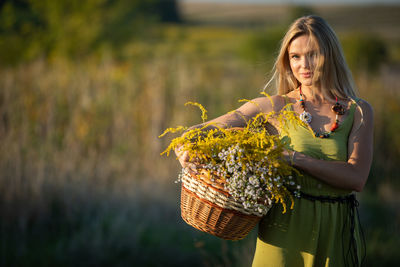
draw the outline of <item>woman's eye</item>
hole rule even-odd
[[[298,55],[292,55],[291,58],[296,59],[300,58],[299,57]]]

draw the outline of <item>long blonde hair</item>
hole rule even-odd
[[[320,90],[324,97],[328,99],[333,99],[336,97],[343,99],[348,99],[349,97],[353,99],[357,98],[357,94],[351,73],[346,63],[340,43],[335,33],[325,20],[320,17],[313,15],[302,17],[293,22],[281,42],[279,54],[274,65],[273,74],[272,78],[268,84],[273,80],[275,80],[278,95],[283,95],[295,90],[300,84],[294,76],[290,67],[288,52],[288,48],[293,39],[305,34],[309,37],[311,44],[317,48],[316,55],[316,63],[313,78],[313,82],[316,90]]]

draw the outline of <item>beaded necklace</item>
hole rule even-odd
[[[333,123],[329,132],[319,133],[315,131],[311,128],[310,124],[312,120],[312,115],[308,112],[306,111],[305,106],[305,100],[304,102],[302,91],[300,85],[299,91],[300,95],[300,99],[299,101],[303,111],[299,116],[302,121],[307,124],[309,128],[313,131],[315,137],[324,138],[329,138],[332,133],[339,127],[339,115],[343,115],[345,113],[345,109],[338,101],[337,96],[336,99],[336,103],[332,106],[331,110],[336,114],[336,118],[334,123]]]

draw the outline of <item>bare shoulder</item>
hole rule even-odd
[[[354,116],[353,130],[359,130],[357,129],[363,128],[367,130],[372,130],[373,126],[373,118],[374,114],[372,106],[365,100],[361,99],[357,99],[356,104],[356,108]]]
[[[293,90],[286,94],[286,98],[287,97],[291,100],[289,101],[295,102],[297,98],[299,95],[298,90]]]
[[[273,95],[269,97],[265,96],[254,99],[260,104],[261,109],[262,107],[263,112],[267,113],[271,111],[280,111],[285,104],[285,101],[283,96],[279,95]]]
[[[361,119],[362,120],[372,120],[373,118],[373,110],[372,106],[365,100],[363,99],[359,99],[356,101],[357,107],[355,115],[355,116]]]
[[[357,104],[364,110],[362,111],[369,112],[373,112],[373,108],[372,107],[366,100],[362,99],[358,99]]]

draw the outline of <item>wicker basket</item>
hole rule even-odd
[[[235,201],[223,188],[223,181],[217,179],[213,181],[204,173],[200,174],[187,173],[182,176],[181,203],[181,215],[184,221],[190,225],[200,230],[224,239],[231,240],[239,240],[244,238],[259,222],[264,214],[259,213],[246,209],[240,204]]]

